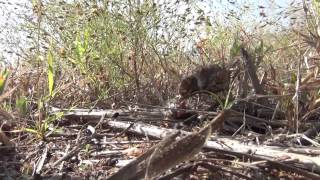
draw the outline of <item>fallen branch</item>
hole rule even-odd
[[[155,177],[178,164],[191,158],[200,151],[207,138],[211,133],[211,129],[215,130],[220,126],[223,121],[225,112],[222,112],[205,127],[200,130],[199,132],[190,134],[178,140],[175,140],[180,133],[176,132],[162,140],[161,142],[151,148],[145,153],[129,164],[121,169],[110,177],[109,180],[132,179],[140,179],[144,177],[144,175],[146,179],[151,179]],[[134,128],[134,125],[130,127]]]
[[[271,160],[275,160],[280,159],[284,157],[288,160],[295,160],[297,164],[301,166],[310,171],[316,172],[320,172],[320,157],[312,157],[304,155],[287,152],[290,150],[292,151],[292,148],[288,148],[272,146],[261,145],[257,145],[239,141],[232,138],[212,137],[216,141],[207,141],[204,147],[214,149],[226,150],[231,152],[255,155],[257,156],[266,157]],[[134,133],[143,135],[147,135],[152,137],[162,139],[167,134],[173,134],[177,132],[177,130],[164,128],[159,127],[142,123],[135,123],[128,131]],[[126,129],[133,123],[131,122],[116,121],[110,120],[105,123],[113,128],[122,129]],[[181,131],[181,134],[187,135],[192,134],[185,131]],[[81,114],[88,116],[89,113],[81,112]],[[115,112],[120,112],[118,111],[112,111]],[[301,148],[295,148],[298,149],[303,149]],[[307,148],[303,148],[304,150]],[[149,153],[152,154],[152,152]]]
[[[217,141],[207,141],[204,147],[211,148],[223,149],[236,152],[243,153],[250,153],[267,157],[275,159],[281,157],[289,157],[292,159],[297,159],[300,163],[304,164],[307,169],[316,171],[320,172],[320,157],[313,157],[292,153],[287,152],[292,150],[292,148],[287,148],[281,147],[260,145],[260,146],[254,144],[250,144],[243,142],[238,141],[231,138],[213,137]],[[157,127],[157,126],[148,125],[140,123],[135,123],[135,125],[130,129],[130,133],[131,132],[144,135],[145,134],[157,138],[163,138],[163,135],[167,133],[172,133],[176,131],[176,130]],[[126,129],[131,123],[124,122],[112,121],[108,121],[107,124],[114,128]],[[181,134],[189,134],[188,132],[182,131]],[[307,149],[305,148],[295,148],[298,149]]]

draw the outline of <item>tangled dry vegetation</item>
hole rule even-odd
[[[320,6],[317,2],[294,4],[286,11],[288,16],[298,12],[304,28],[293,25],[288,26],[286,31],[278,32],[271,30],[266,33],[260,33],[266,25],[260,25],[253,31],[239,26],[232,30],[226,25],[212,31],[216,35],[196,41],[190,51],[176,46],[185,31],[169,36],[153,35],[152,28],[163,25],[183,28],[182,21],[160,21],[169,16],[161,11],[170,9],[170,4],[159,5],[150,2],[122,4],[117,1],[113,4],[56,2],[35,0],[32,11],[36,21],[31,21],[27,30],[34,46],[23,51],[24,61],[14,65],[4,65],[0,79],[0,120],[1,124],[0,135],[0,175],[1,179],[162,179],[320,179],[319,118],[320,101],[319,92],[320,27],[318,15]],[[199,16],[195,24],[199,26],[204,23],[209,28],[210,19],[204,19],[203,11],[198,10]],[[259,7],[262,19],[267,17],[264,7]],[[213,64],[213,71],[200,69]],[[195,7],[189,4],[186,15]],[[175,10],[168,13],[174,17]]]

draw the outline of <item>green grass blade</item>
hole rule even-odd
[[[48,88],[50,97],[54,96],[53,95],[54,85],[54,70],[53,65],[54,59],[52,51],[50,50],[48,53],[47,61],[48,65],[48,69],[47,73],[48,79]]]

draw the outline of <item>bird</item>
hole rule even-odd
[[[191,96],[196,93],[202,91],[208,91],[214,93],[222,92],[228,90],[229,86],[230,76],[230,71],[216,64],[210,64],[212,65],[201,66],[195,70],[195,72],[188,76],[184,77],[181,81],[179,88],[179,93],[182,98],[186,98]]]

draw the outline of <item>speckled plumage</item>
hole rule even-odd
[[[211,65],[207,66],[203,66],[199,68],[192,74],[182,79],[179,89],[179,93],[182,97],[186,97],[197,91],[204,90],[206,90],[215,93],[227,90],[229,86],[230,72],[227,70],[217,65]]]

